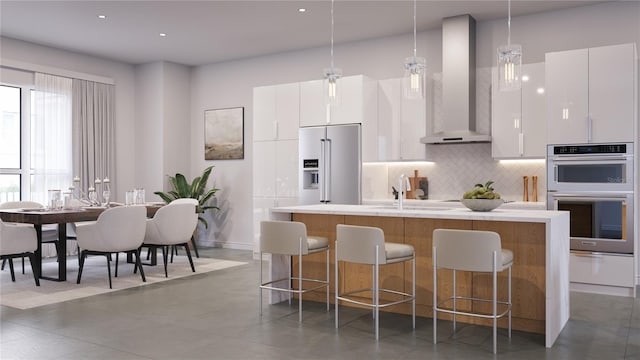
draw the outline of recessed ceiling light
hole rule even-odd
[[[522,81],[525,82],[527,82],[529,80],[529,76],[527,75],[523,75],[522,77]]]
[[[306,8],[300,8],[299,7],[298,12],[303,13],[307,11]]]
[[[168,36],[167,35],[166,33],[160,33],[159,36],[164,37]]]
[[[106,15],[98,15],[96,16],[100,19],[106,19]]]
[[[545,90],[544,88],[538,88],[537,91],[538,94],[544,94]]]

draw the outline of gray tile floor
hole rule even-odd
[[[203,249],[201,256],[247,261],[247,265],[143,287],[27,310],[18,310],[6,307],[0,307],[0,359],[358,359],[549,359],[640,359],[640,299],[577,293],[571,293],[571,318],[553,348],[545,349],[543,336],[515,331],[510,342],[504,330],[498,332],[498,356],[491,354],[491,328],[461,325],[453,338],[449,322],[439,322],[439,344],[432,345],[432,320],[418,318],[416,329],[412,332],[410,316],[382,313],[379,343],[374,340],[370,313],[364,310],[340,308],[341,328],[334,329],[334,311],[326,313],[323,304],[308,302],[304,303],[303,324],[297,323],[297,305],[265,305],[263,317],[258,316],[257,283],[259,267],[249,251],[221,249]]]

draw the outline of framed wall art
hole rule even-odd
[[[244,107],[238,107],[234,108],[205,110],[205,160],[225,160],[244,159]]]

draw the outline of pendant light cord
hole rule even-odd
[[[331,52],[330,50],[331,58],[331,68],[333,72],[334,66],[334,0],[332,0],[331,3]]]
[[[414,49],[413,47],[414,55],[414,59],[417,55],[417,50],[416,31],[416,0],[414,0],[413,15],[414,29]]]
[[[511,0],[508,0],[508,34],[507,45],[510,46],[511,30]]]

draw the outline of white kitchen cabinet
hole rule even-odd
[[[547,134],[545,103],[545,63],[535,63],[523,65],[522,73],[523,77],[522,89],[513,91],[499,91],[498,86],[492,86],[492,119],[491,123],[492,143],[492,156],[497,159],[514,158],[544,158],[546,154]],[[493,84],[497,84],[498,79],[497,68],[493,67]]]
[[[260,141],[258,142],[253,142],[253,197],[276,197],[276,147],[277,141]]]
[[[548,144],[581,143],[624,142],[634,142],[636,94],[635,84],[636,70],[636,51],[634,43],[602,47],[547,53],[545,57],[546,69]]]
[[[419,141],[426,132],[426,100],[406,100],[402,93],[402,78],[395,78],[378,81],[378,118],[377,151],[376,157],[378,161],[394,161],[425,160],[425,145]]]
[[[323,92],[323,80],[309,81],[300,83],[300,127],[347,124],[360,123],[362,140],[362,162],[375,161],[377,157],[377,103],[377,82],[363,75],[341,77],[339,84],[339,106],[325,106]]]
[[[256,87],[253,91],[253,108],[254,120],[253,137],[254,141],[264,141],[286,139],[298,139],[300,101],[299,100],[299,83],[292,83],[269,86]]]
[[[283,140],[276,142],[275,155],[275,194],[278,199],[289,198],[297,199],[298,193],[298,168],[299,164],[298,151],[298,140]]]
[[[608,293],[622,295],[633,295],[635,286],[633,256],[634,255],[596,253],[571,252],[570,259],[570,271],[569,275],[572,289],[604,293]]]

